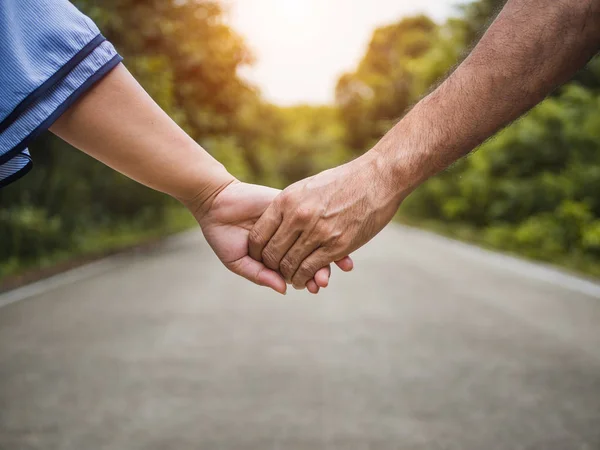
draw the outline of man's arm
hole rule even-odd
[[[388,161],[393,161],[396,179],[407,180],[409,185],[417,185],[429,177],[443,170],[541,101],[555,88],[568,80],[587,63],[600,47],[600,0],[510,0],[470,55],[440,87],[422,101],[376,146],[375,151]]]
[[[290,186],[276,199],[250,233],[250,254],[253,258],[264,261],[267,267],[280,270],[288,282],[299,288],[322,266],[352,252],[370,240],[391,220],[403,199],[426,179],[444,169],[539,102],[556,87],[567,80],[597,52],[600,45],[600,0],[510,0],[470,55],[443,84],[418,104],[369,152],[352,162]]]

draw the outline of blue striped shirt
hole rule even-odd
[[[113,47],[101,34],[93,22],[79,11],[68,0],[0,0],[0,188],[21,177],[31,169],[32,163],[27,147],[29,143],[45,130],[75,101],[95,83],[122,60]]]

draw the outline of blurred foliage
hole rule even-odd
[[[337,83],[335,106],[300,106],[283,108],[266,103],[256,89],[238,75],[238,69],[254,60],[241,38],[227,24],[219,0],[75,0],[75,4],[92,17],[125,58],[127,67],[160,105],[191,135],[236,175],[244,180],[282,187],[364,153],[470,51],[506,0],[476,0],[457,8],[456,16],[439,25],[425,16],[410,17],[375,30],[365,54],[355,70],[342,76]],[[401,213],[405,220],[483,244],[600,275],[600,58],[595,59],[569,83],[520,120],[483,145],[482,149],[426,183],[406,201]],[[28,266],[40,266],[68,256],[102,251],[182,228],[192,222],[182,216],[173,200],[136,184],[82,154],[48,134],[32,146],[36,168],[23,181],[0,191],[0,233],[0,278]]]
[[[600,58],[594,58],[586,68],[527,115],[487,142],[475,153],[425,184],[405,202],[400,214],[411,223],[432,225],[436,229],[486,245],[542,260],[563,264],[600,276],[600,88]],[[478,40],[504,4],[505,0],[480,0],[459,7],[459,16],[439,25],[422,16],[408,18],[375,31],[367,52],[355,71],[341,77],[337,85],[336,100],[346,132],[345,143],[355,153],[361,153],[376,143],[387,130],[438,83],[451,68],[456,66]]]

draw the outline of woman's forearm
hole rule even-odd
[[[212,199],[226,186],[235,180],[224,167],[197,144],[154,102],[122,64],[107,75],[57,120],[50,130],[69,143],[112,168],[145,185],[175,197],[194,209],[198,210],[207,208]]]

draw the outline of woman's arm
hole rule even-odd
[[[224,264],[235,273],[257,284],[269,287],[284,294],[287,286],[281,276],[248,256],[247,234],[278,192],[240,183],[219,163],[186,134],[149,96],[121,63],[100,81],[58,119],[49,130],[77,148],[114,169],[143,184],[177,198],[193,213],[203,229],[210,244]],[[327,286],[330,268],[326,267],[315,277],[321,287]],[[306,286],[313,293],[319,292],[317,283],[312,279]],[[340,267],[351,268],[350,260],[345,260]],[[214,202],[221,195],[221,202]],[[234,214],[226,212],[229,207]]]

